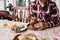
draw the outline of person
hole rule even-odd
[[[60,25],[59,12],[59,11],[55,2],[53,2],[50,0],[35,0],[35,1],[29,4],[29,17],[31,17],[36,18],[38,22],[37,22],[32,25],[29,23],[28,28],[31,29],[42,29],[46,28],[55,27],[59,25]]]

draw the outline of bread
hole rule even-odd
[[[18,40],[36,40],[36,36],[33,34],[24,34],[20,36],[17,38],[21,38]]]
[[[20,34],[15,36],[13,40],[41,40],[43,39],[39,38],[35,35],[31,33],[27,33],[29,34]]]
[[[31,39],[25,36],[27,35],[24,34],[18,37],[19,40],[33,40]]]

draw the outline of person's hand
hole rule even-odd
[[[36,29],[31,25],[30,26],[29,24],[28,29],[32,30]]]
[[[41,30],[47,28],[48,28],[48,24],[43,22],[38,22],[40,23],[35,23],[34,25],[30,24],[28,28],[29,29],[34,30],[38,30],[36,29]]]
[[[38,28],[43,29],[48,27],[48,24],[43,22],[38,22],[40,23],[36,23],[34,26],[34,27],[40,29]]]
[[[32,25],[36,23],[37,22],[37,18],[35,17],[31,17],[30,21],[30,25],[31,23]]]
[[[39,23],[37,23],[33,26],[36,28],[42,28],[43,27],[43,23],[41,22]]]

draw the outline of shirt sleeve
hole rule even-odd
[[[32,8],[33,4],[31,2],[29,5],[29,12],[32,16]]]
[[[29,17],[32,15],[32,11],[31,13],[32,8],[31,3],[29,3],[28,10],[28,17]]]
[[[57,26],[60,24],[59,19],[59,12],[57,7],[55,3],[53,3],[51,7],[51,12],[50,16],[51,15],[50,19],[51,19],[49,23],[48,21],[48,23],[50,27]]]

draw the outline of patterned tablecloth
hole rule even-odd
[[[24,32],[20,32],[23,33],[33,33],[37,35],[37,36],[47,40],[60,40],[60,25],[59,27],[49,28],[44,30],[38,31],[28,30]],[[11,24],[15,22],[13,21],[0,20],[0,40],[13,40],[14,36],[15,36],[19,33],[15,33],[15,32],[11,30]],[[9,28],[8,26],[7,28],[3,26],[4,23],[8,23],[9,24]],[[18,22],[17,23],[18,25]]]

